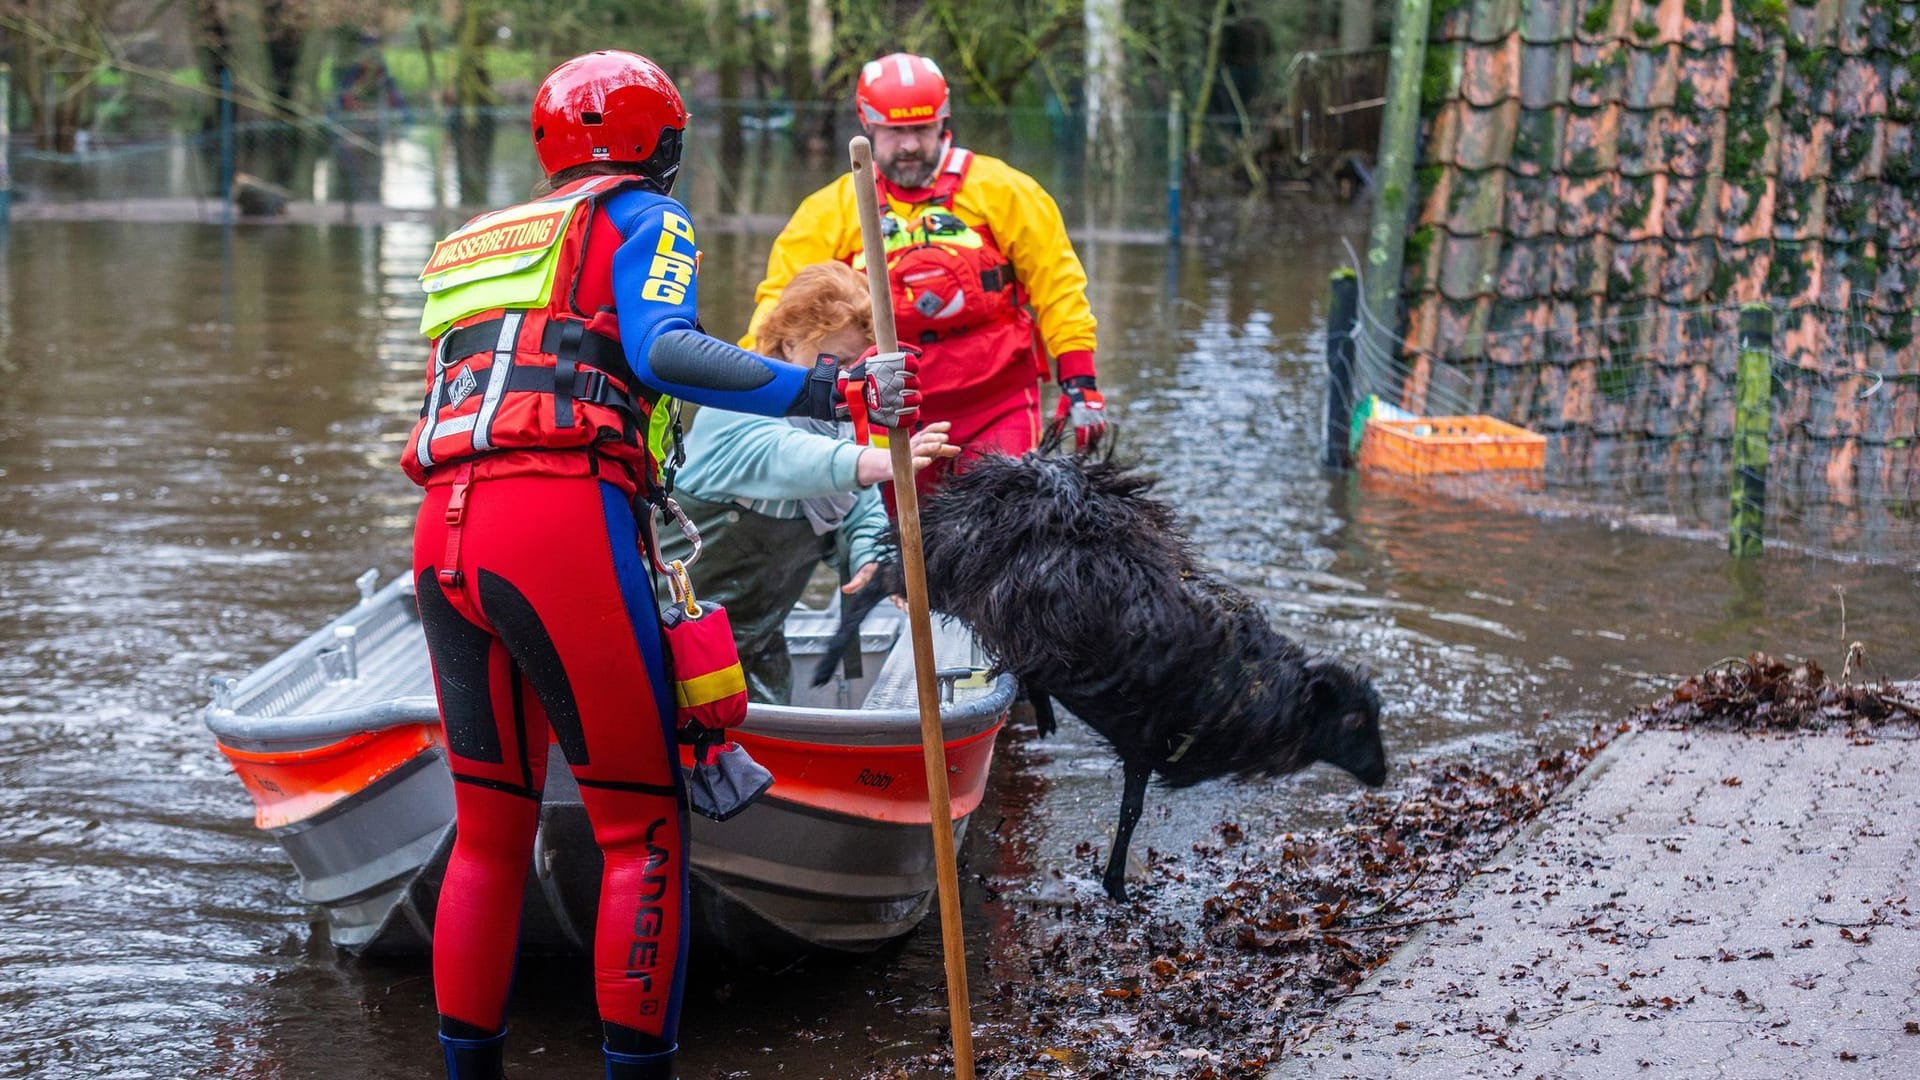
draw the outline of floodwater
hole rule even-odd
[[[404,569],[415,493],[394,464],[418,398],[417,271],[435,236],[424,223],[332,228],[20,222],[0,252],[0,1026],[0,1076],[426,1077],[438,1068],[426,963],[357,964],[334,957],[274,843],[251,828],[251,806],[197,720],[207,674],[244,674],[353,601],[356,573]],[[1101,239],[1082,244],[1102,325],[1103,382],[1129,456],[1152,463],[1207,555],[1307,643],[1372,665],[1386,701],[1394,757],[1515,751],[1620,715],[1678,675],[1754,648],[1818,658],[1836,670],[1848,639],[1864,641],[1875,671],[1906,677],[1920,669],[1910,572],[1775,553],[1736,574],[1716,544],[1513,515],[1325,471],[1318,465],[1325,280],[1365,220],[1321,207],[1217,222],[1175,262],[1162,245]],[[891,957],[764,976],[696,976],[683,1032],[686,1077],[843,1076],[940,1042],[939,941],[931,922]],[[1085,730],[1071,724],[1045,745],[1014,731],[965,852],[969,907],[976,1001],[1025,969],[1005,935],[1007,905],[1095,896],[1091,873],[1118,804],[1119,772]],[[1134,851],[1179,854],[1225,816],[1266,831],[1326,818],[1353,785],[1319,770],[1291,781],[1152,794]],[[593,1075],[596,1041],[589,987],[578,963],[526,963],[514,1004],[513,1066],[518,1077]],[[740,327],[769,236],[714,229],[704,238],[706,323],[723,334]],[[1192,880],[1147,902],[1178,909],[1211,884]]]

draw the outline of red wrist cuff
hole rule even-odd
[[[1058,382],[1063,382],[1067,379],[1080,376],[1091,377],[1095,375],[1094,353],[1090,350],[1074,350],[1057,355],[1055,362]]]

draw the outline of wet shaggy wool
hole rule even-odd
[[[965,622],[986,650],[1034,694],[1047,693],[1110,741],[1124,762],[1146,764],[1171,787],[1220,778],[1277,777],[1326,759],[1375,786],[1385,780],[1385,756],[1378,732],[1379,697],[1363,674],[1334,660],[1314,657],[1271,626],[1259,603],[1200,564],[1170,505],[1148,494],[1154,479],[1135,469],[1073,455],[989,456],[949,479],[923,506],[922,525],[931,606]]]
[[[1127,777],[1120,824],[1104,881],[1110,895],[1124,900],[1124,854],[1150,775],[1175,788],[1226,777],[1246,779],[1286,775],[1326,760],[1373,786],[1384,782],[1387,765],[1379,728],[1381,701],[1365,674],[1333,659],[1313,656],[1271,626],[1259,603],[1200,564],[1170,505],[1149,495],[1154,479],[1138,470],[1086,456],[1031,453],[1018,458],[990,454],[950,478],[923,503],[921,519],[931,608],[962,620],[1001,670],[1015,674],[1033,700],[1043,736],[1052,729],[1052,697],[1105,738],[1122,761]],[[844,606],[842,631],[814,676],[823,683],[874,600],[898,587],[896,573]]]

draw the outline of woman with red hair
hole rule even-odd
[[[785,619],[822,561],[839,567],[846,592],[856,591],[872,579],[889,541],[889,525],[879,486],[891,478],[888,450],[854,444],[849,424],[796,417],[776,418],[702,409],[687,434],[687,462],[676,483],[675,498],[698,526],[704,549],[692,572],[699,596],[726,606],[753,700],[781,704],[790,702],[792,667],[783,629]],[[755,352],[795,364],[851,363],[873,343],[871,302],[864,276],[842,263],[828,262],[802,268],[757,328]],[[915,470],[961,452],[947,441],[948,424],[943,421],[913,435]],[[668,558],[687,558],[691,546],[663,531],[662,552]]]

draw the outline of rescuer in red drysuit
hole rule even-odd
[[[434,936],[434,981],[448,1075],[464,1080],[501,1075],[505,1010],[551,732],[575,778],[605,864],[592,959],[610,1079],[671,1078],[687,937],[687,821],[676,746],[677,722],[636,502],[656,496],[673,429],[670,396],[734,411],[833,419],[838,371],[776,362],[700,335],[696,327],[697,252],[687,210],[670,197],[687,113],[671,80],[652,62],[631,53],[598,52],[566,62],[548,76],[535,97],[531,129],[548,188],[530,202],[477,218],[438,244],[421,277],[428,299],[421,329],[433,340],[426,399],[403,456],[403,469],[427,489],[415,528],[414,569],[455,791],[458,829],[439,897]],[[887,423],[911,416],[915,391],[911,360],[894,353],[867,360],[868,405]]]

